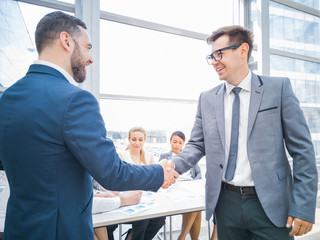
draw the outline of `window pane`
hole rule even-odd
[[[8,87],[10,86],[26,74],[30,64],[37,59],[37,54],[34,39],[34,35],[37,23],[47,13],[54,11],[54,9],[52,9],[41,7],[31,4],[20,3],[10,0],[1,0],[0,7],[0,64],[0,86]]]
[[[100,1],[101,9],[105,11],[140,19],[189,30],[199,32],[210,33],[219,26],[232,25],[234,16],[233,7],[233,1],[223,1],[201,0],[196,1],[192,0],[163,0],[159,1],[145,0],[105,0]]]
[[[105,122],[106,128],[109,131],[123,131],[128,132],[133,126],[140,126],[148,130],[161,130],[165,131],[169,134],[176,130],[182,130],[188,137],[192,128],[195,118],[197,104],[164,103],[158,102],[133,101],[119,100],[111,100],[101,99],[100,102],[101,112]]]
[[[26,27],[24,17],[20,10],[19,3],[11,0],[1,1],[0,8],[0,53],[0,82],[1,86],[7,87],[11,85],[25,74],[28,68],[31,59],[34,59],[35,53],[35,48],[33,43],[29,35],[28,30]]]
[[[220,83],[213,67],[208,65],[206,61],[206,57],[211,51],[211,47],[205,41],[193,39],[125,25],[102,20],[101,25],[101,81],[100,85],[102,93],[128,95],[137,95],[153,97],[181,98],[186,99],[198,99],[200,92],[210,88]]]
[[[308,56],[320,58],[320,18],[311,15],[294,9],[272,1],[270,1],[270,47],[273,48],[283,50],[290,52]]]
[[[314,144],[315,151],[318,158],[320,155],[320,141],[315,141]]]
[[[319,10],[320,10],[320,4],[319,0],[291,0],[293,1],[309,7],[312,8]]]
[[[73,4],[75,3],[75,0],[59,0],[59,1]]]
[[[320,119],[320,109],[314,108],[302,108],[306,119],[311,133],[316,133],[320,126],[319,127],[319,123],[318,119]]]

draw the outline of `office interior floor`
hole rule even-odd
[[[316,210],[316,221],[311,232],[306,235],[298,237],[295,237],[295,240],[319,240],[320,238],[320,209],[319,206]],[[172,239],[175,240],[177,239],[180,233],[181,225],[181,215],[176,215],[178,216],[172,216]],[[201,232],[200,230],[199,240],[206,240],[210,239],[209,236],[208,227],[208,223],[205,219],[204,212],[202,214]],[[170,240],[169,225],[170,227],[169,218],[167,216],[166,221],[166,240]],[[163,227],[159,232],[159,234],[152,240],[159,240],[164,239],[163,231]],[[124,224],[122,226],[122,231],[123,233],[127,231],[130,227],[130,225]],[[115,239],[119,240],[119,234],[117,230],[115,232]],[[212,222],[210,219],[210,235],[212,232]],[[190,236],[187,236],[186,240],[191,240]],[[122,238],[122,240],[126,239],[125,238],[125,234]]]

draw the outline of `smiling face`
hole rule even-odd
[[[218,61],[214,61],[213,60],[212,65],[218,74],[220,80],[225,80],[230,83],[233,84],[237,81],[239,75],[238,74],[242,67],[241,54],[241,45],[239,48],[235,49],[229,49],[221,52],[222,56],[222,59]],[[234,44],[230,44],[229,38],[227,35],[223,35],[213,42],[212,47],[212,52],[229,46]]]
[[[73,39],[74,43],[74,48],[70,59],[72,72],[74,78],[76,82],[81,83],[85,80],[87,71],[87,66],[88,66],[93,63],[93,60],[90,53],[90,50],[92,46],[89,40],[89,37],[86,31],[86,30],[81,27],[79,27],[81,30],[81,35],[75,39]]]
[[[175,135],[171,138],[170,142],[172,150],[172,152],[176,154],[180,153],[180,150],[181,152],[183,145],[184,147],[184,143],[183,139],[176,135]]]
[[[144,133],[143,133],[139,131],[133,131],[135,132],[131,132],[129,138],[129,142],[131,149],[133,149],[137,151],[139,151],[143,148],[145,141],[145,137]]]

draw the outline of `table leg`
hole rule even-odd
[[[170,226],[170,240],[172,240],[172,216],[169,216]]]
[[[119,224],[119,240],[123,239],[122,238],[122,224]]]

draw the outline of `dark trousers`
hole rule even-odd
[[[221,240],[293,240],[294,238],[288,235],[291,230],[285,227],[281,228],[275,226],[269,219],[265,213],[256,194],[248,195],[241,195],[241,193],[228,190],[222,187],[216,209],[216,216],[218,239]]]
[[[110,240],[114,240],[114,236],[113,233],[116,229],[118,226],[119,225],[110,225],[108,226],[107,227],[107,231],[108,239]]]
[[[158,217],[160,218],[156,218],[143,220],[132,222],[132,240],[152,240],[153,238],[164,224],[165,222],[165,217]],[[107,226],[108,236],[109,240],[114,240],[113,232],[117,227],[117,225],[109,225],[111,226]]]
[[[141,239],[148,240],[152,240],[153,238],[164,224],[165,222],[165,217],[161,217],[157,218],[149,219],[133,222],[132,225],[132,239],[135,240],[143,240]]]

